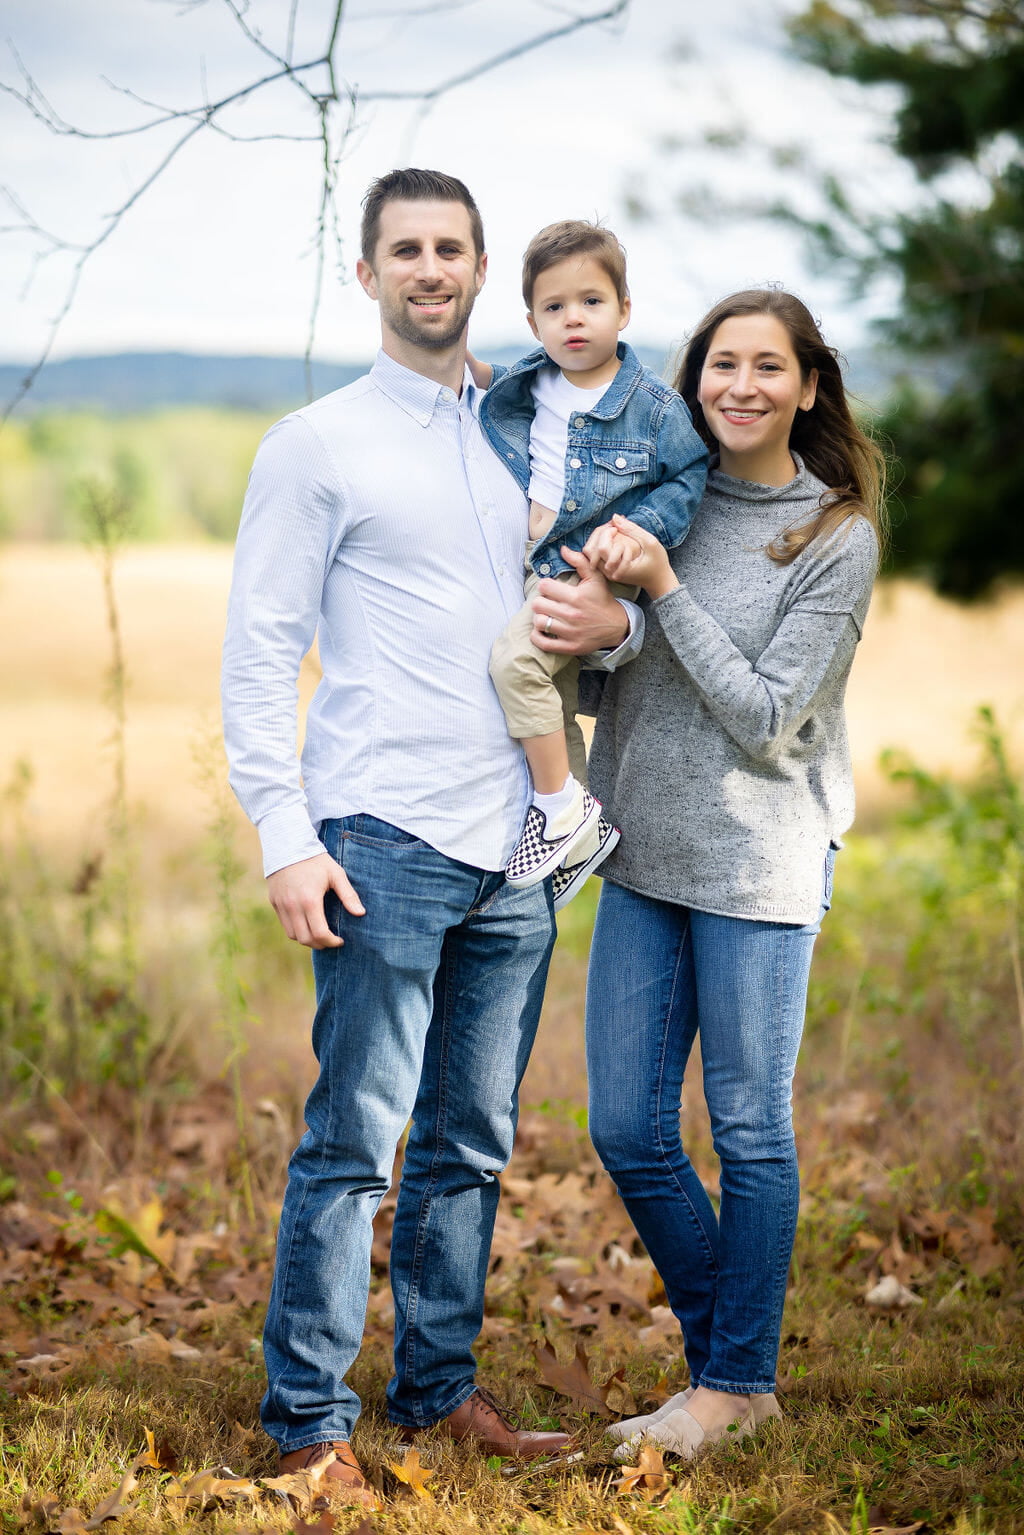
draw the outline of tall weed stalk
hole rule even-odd
[[[241,1067],[248,1047],[248,1029],[253,1017],[239,966],[244,947],[238,923],[236,893],[244,868],[236,853],[231,807],[225,776],[226,766],[218,732],[211,727],[196,743],[195,755],[196,768],[210,808],[207,826],[209,855],[215,878],[216,913],[211,946],[216,967],[221,1027],[229,1050],[225,1068],[230,1081],[239,1148],[239,1180],[247,1216],[252,1225],[256,1217],[246,1109]]]

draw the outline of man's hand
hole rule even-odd
[[[269,899],[288,938],[316,950],[341,947],[345,940],[332,932],[326,920],[324,902],[327,891],[333,890],[346,911],[354,916],[365,916],[365,909],[342,867],[329,854],[325,853],[285,866],[266,878]]]
[[[629,634],[629,618],[621,605],[611,594],[606,581],[585,555],[563,546],[561,553],[566,562],[572,565],[580,577],[579,585],[553,579],[542,579],[533,605],[534,617],[532,641],[539,649],[554,653],[586,655],[594,651],[617,648]]]

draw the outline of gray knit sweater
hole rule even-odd
[[[768,558],[764,548],[784,527],[803,524],[813,515],[825,487],[802,467],[795,480],[780,488],[756,485],[713,471],[689,536],[670,556],[681,586],[647,606],[647,636],[640,658],[607,679],[589,761],[591,784],[623,836],[601,875],[640,893],[720,915],[805,924],[818,919],[826,852],[853,820],[853,790],[843,706],[847,677],[864,622],[877,563],[877,541],[869,522],[859,517],[783,566]]]

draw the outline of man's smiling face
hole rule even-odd
[[[474,302],[484,282],[487,257],[475,247],[468,209],[459,202],[394,200],[383,206],[373,265],[361,260],[356,271],[364,290],[379,303],[385,349],[400,361],[405,347],[443,350],[456,344],[464,333]]]

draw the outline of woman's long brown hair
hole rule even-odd
[[[776,317],[786,328],[804,380],[815,369],[818,375],[815,403],[808,411],[798,410],[791,430],[789,444],[810,471],[828,487],[816,516],[805,524],[784,530],[766,550],[771,558],[786,565],[813,541],[838,529],[843,523],[862,515],[872,524],[881,545],[884,541],[885,525],[884,504],[885,460],[879,445],[861,429],[851,414],[836,351],[826,344],[810,312],[796,296],[779,289],[754,289],[737,293],[717,303],[700,322],[688,344],[673,385],[689,407],[696,430],[712,451],[718,446],[706,422],[698,397],[701,374],[714,334],[723,321],[736,316],[760,314]]]

